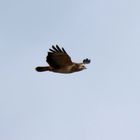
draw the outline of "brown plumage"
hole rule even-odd
[[[84,69],[86,69],[85,64],[89,64],[90,62],[90,60],[88,59],[84,59],[82,63],[78,63],[72,62],[71,58],[70,57],[64,49],[65,48],[60,49],[58,45],[55,46],[57,47],[53,46],[52,47],[48,53],[47,57],[46,58],[46,62],[50,65],[48,66],[42,66],[36,67],[36,71],[40,72],[49,71],[60,73],[71,73],[80,71]]]

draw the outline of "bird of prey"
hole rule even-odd
[[[85,64],[89,64],[90,62],[90,60],[88,58],[84,59],[82,63],[78,63],[72,62],[71,58],[70,57],[67,53],[64,48],[60,49],[60,48],[57,44],[56,46],[52,46],[51,50],[50,48],[48,54],[46,58],[46,62],[50,65],[48,66],[40,66],[36,67],[36,71],[40,72],[49,71],[53,72],[62,73],[66,74],[80,71],[86,69]]]

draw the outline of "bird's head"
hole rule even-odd
[[[83,70],[86,69],[85,65],[82,63],[80,63],[79,66],[79,70]]]
[[[83,70],[86,69],[85,64],[89,64],[90,63],[90,59],[87,58],[83,60],[83,63],[80,63],[79,66],[79,70]]]

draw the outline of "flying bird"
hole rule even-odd
[[[90,62],[90,60],[88,58],[84,59],[82,63],[78,63],[72,62],[71,58],[67,53],[64,48],[60,49],[60,48],[57,44],[56,46],[52,46],[51,50],[50,48],[48,54],[46,58],[46,62],[50,65],[48,66],[40,66],[36,67],[36,71],[39,72],[49,71],[53,72],[62,73],[66,74],[80,71],[86,69],[85,64],[89,64]]]

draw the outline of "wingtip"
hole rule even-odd
[[[91,60],[87,58],[83,60],[84,65],[85,64],[88,64],[92,61]]]

